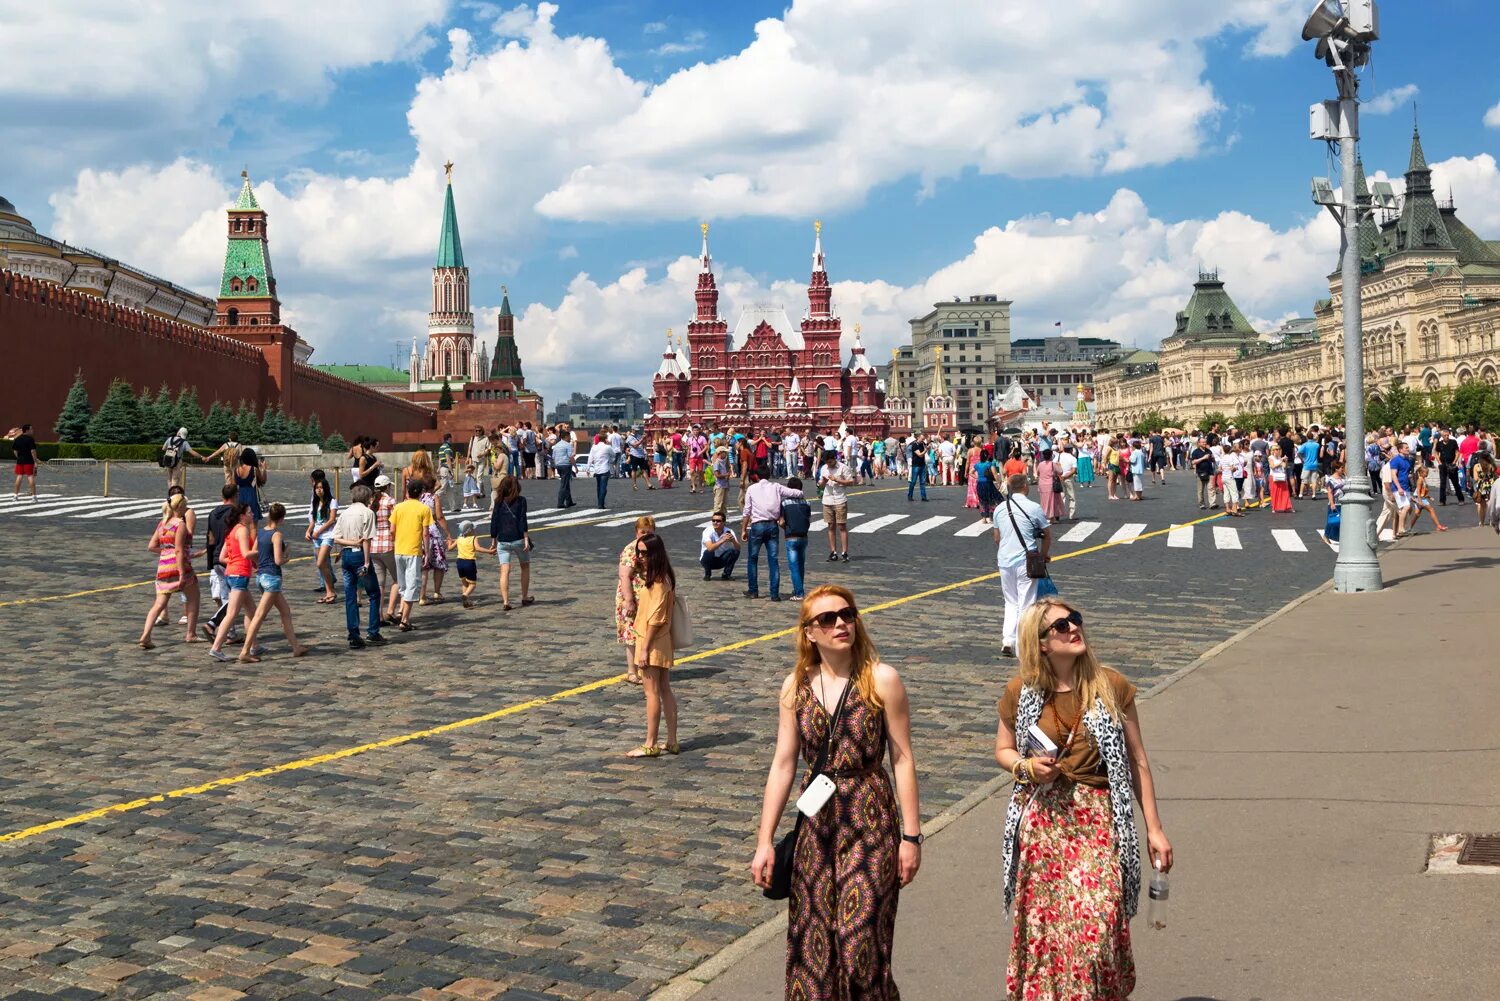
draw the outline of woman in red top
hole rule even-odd
[[[244,616],[246,631],[249,632],[250,596],[248,588],[258,556],[254,512],[249,505],[242,501],[233,505],[228,522],[231,526],[220,553],[220,558],[230,590],[227,610],[219,626],[209,653],[215,660],[225,661],[229,659],[221,650],[238,617]]]

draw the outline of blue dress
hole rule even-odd
[[[255,473],[253,469],[246,478],[241,478],[236,471],[234,481],[238,489],[238,501],[245,504],[251,509],[255,521],[258,522],[263,518],[260,506],[259,490],[255,481]]]

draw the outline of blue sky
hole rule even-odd
[[[1330,74],[1296,38],[1308,1],[1268,0],[1221,6],[1192,0],[1075,3],[1065,12],[1020,2],[813,0],[795,3],[560,2],[527,7],[429,0],[301,7],[286,0],[264,3],[229,30],[201,6],[163,1],[154,16],[93,3],[44,7],[0,0],[0,148],[7,149],[0,189],[46,232],[98,248],[196,288],[211,289],[223,254],[223,210],[248,165],[266,208],[286,316],[317,349],[316,360],[389,362],[420,335],[441,202],[441,162],[455,159],[455,192],[482,332],[491,339],[500,283],[509,285],[528,379],[550,398],[622,381],[647,390],[666,326],[682,328],[690,314],[698,219],[708,218],[729,321],[740,304],[774,299],[801,314],[814,218],[821,218],[838,307],[881,361],[935,297],[993,291],[1015,301],[1015,336],[1045,334],[1058,319],[1070,330],[1152,346],[1168,329],[1199,264],[1220,267],[1245,312],[1265,326],[1309,310],[1336,264],[1336,235],[1307,200],[1308,178],[1327,171],[1323,148],[1305,139],[1306,105],[1333,93]],[[1500,183],[1495,164],[1500,84],[1484,83],[1500,9],[1478,0],[1387,1],[1374,64],[1365,78],[1362,154],[1371,173],[1404,169],[1416,96],[1425,148],[1471,226],[1500,239]]]

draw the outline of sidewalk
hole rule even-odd
[[[1177,857],[1167,929],[1155,932],[1134,924],[1139,1001],[1438,998],[1459,1001],[1500,997],[1500,872],[1491,869],[1445,876],[1424,872],[1431,833],[1500,831],[1500,534],[1467,528],[1413,538],[1382,557],[1386,588],[1380,595],[1344,596],[1326,589],[1282,611],[1140,702],[1140,714],[1157,781],[1161,812]],[[1007,785],[952,822],[927,844],[921,875],[902,896],[896,942],[896,979],[909,1000],[1000,997],[1009,936],[998,872]],[[785,926],[763,929],[760,942],[721,973],[703,967],[663,989],[656,997],[702,1001],[758,1001],[781,997]]]

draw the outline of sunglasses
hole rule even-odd
[[[1051,633],[1060,635],[1070,631],[1074,628],[1081,630],[1083,626],[1083,617],[1080,611],[1072,610],[1069,614],[1044,626],[1041,631],[1042,638],[1047,638]]]
[[[851,624],[858,618],[858,611],[853,605],[843,607],[843,608],[822,613],[807,620],[806,625],[816,625],[825,629],[832,628],[836,622],[840,621],[846,624]]]

